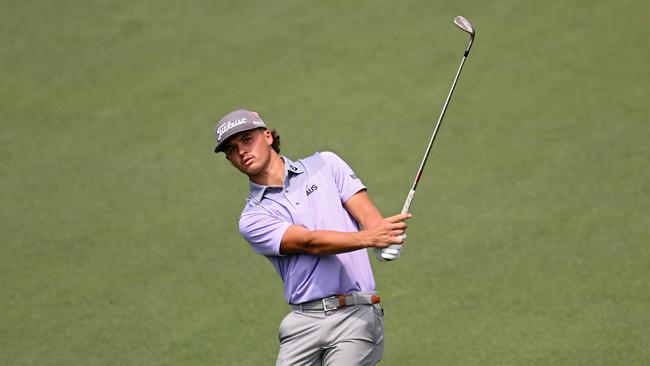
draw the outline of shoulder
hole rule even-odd
[[[264,207],[263,205],[257,204],[251,199],[249,199],[239,217],[239,223],[240,231],[242,234],[252,228],[266,219],[274,216],[271,211]]]
[[[327,164],[328,159],[327,155],[323,155],[321,152],[317,152],[312,155],[301,159],[298,162],[304,167],[307,172],[311,173],[315,173]]]
[[[261,214],[264,215],[269,213],[267,209],[261,204],[256,202],[252,196],[249,196],[246,200],[244,207],[239,217],[240,223],[244,220],[249,219],[256,216]]]
[[[316,164],[319,165],[336,165],[344,162],[336,153],[329,151],[325,151],[321,152],[317,152],[310,156],[300,160],[303,164],[310,165]]]
[[[347,166],[347,163],[339,157],[336,153],[329,151],[325,151],[321,152],[317,152],[312,155],[305,158],[298,160],[303,166],[308,173],[312,174],[317,172],[323,168],[326,168],[332,170],[336,170],[342,167]]]
[[[323,159],[327,161],[339,161],[343,160],[335,153],[330,151],[324,151],[322,152],[318,152],[317,155],[318,153],[321,157]]]
[[[269,212],[268,208],[265,207],[263,203],[257,202],[253,196],[249,194],[249,196],[246,200],[244,207],[239,217],[261,214],[268,214]]]

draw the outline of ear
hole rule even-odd
[[[271,131],[267,129],[263,131],[263,135],[268,146],[271,146],[273,143],[273,136]]]

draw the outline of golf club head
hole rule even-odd
[[[471,24],[467,19],[462,16],[456,16],[454,19],[454,24],[464,31],[470,34],[473,38],[475,34],[475,30]]]
[[[454,24],[464,31],[470,35],[469,42],[465,51],[464,56],[466,57],[468,56],[474,40],[475,34],[475,29],[467,19],[462,16],[456,16],[454,19]]]

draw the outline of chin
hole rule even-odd
[[[260,173],[262,169],[259,169],[261,168],[254,165],[250,165],[252,166],[245,167],[241,167],[240,170],[243,173],[249,176],[254,176]]]

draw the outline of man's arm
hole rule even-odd
[[[361,226],[362,230],[379,224],[384,218],[371,200],[366,190],[365,189],[358,192],[348,199],[344,204],[346,209]],[[406,229],[405,225],[404,229]]]
[[[343,232],[323,230],[310,230],[297,225],[291,225],[285,232],[280,243],[280,254],[305,253],[319,255],[337,254],[371,247],[376,248],[383,248],[393,244],[401,244],[404,240],[399,236],[404,234],[407,225],[404,221],[409,218],[411,214],[401,214],[389,217],[384,219],[369,198],[367,193],[364,189],[353,196],[345,202],[345,207],[362,228],[360,232]]]

